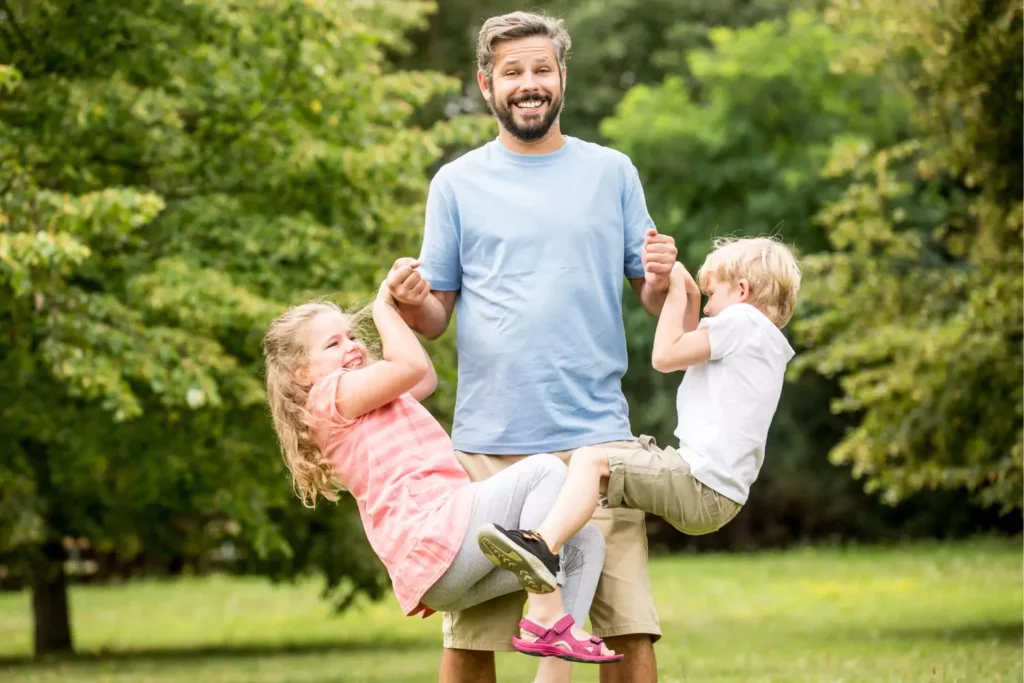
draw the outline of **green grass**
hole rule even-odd
[[[1020,540],[947,545],[927,544],[894,549],[805,550],[749,555],[690,555],[653,559],[651,571],[665,636],[657,647],[662,682],[935,682],[1022,681],[1022,667],[1022,557]],[[393,599],[362,605],[337,618],[320,599],[315,583],[275,587],[261,581],[218,577],[170,582],[142,581],[119,587],[77,588],[71,597],[76,644],[84,658],[43,664],[29,661],[31,622],[27,594],[0,594],[0,680],[32,682],[233,683],[392,682],[435,681],[440,647],[440,617],[423,620],[402,618]],[[499,655],[499,681],[529,681],[536,660],[512,653]],[[577,667],[574,681],[597,682],[596,667]]]

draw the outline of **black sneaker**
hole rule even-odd
[[[546,544],[535,531],[506,530],[496,524],[486,524],[480,528],[477,535],[479,547],[485,556],[494,564],[515,574],[519,582],[528,593],[549,593],[554,591],[557,586],[557,575],[560,565],[558,555],[551,552]]]

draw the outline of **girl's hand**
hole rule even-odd
[[[391,294],[390,289],[388,285],[388,281],[385,279],[381,284],[378,290],[375,303],[385,304],[393,307],[396,306],[395,301]]]

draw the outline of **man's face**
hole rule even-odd
[[[536,36],[501,42],[496,49],[493,72],[490,80],[479,74],[480,87],[490,107],[503,128],[519,140],[529,142],[544,139],[559,115],[562,107],[564,88],[564,74],[559,70],[553,41],[547,37]]]

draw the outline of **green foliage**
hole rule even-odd
[[[573,41],[568,70],[566,106],[561,119],[565,133],[591,141],[601,141],[600,122],[611,114],[625,92],[635,84],[660,82],[667,73],[689,77],[686,53],[693,48],[707,47],[709,30],[719,26],[741,27],[784,14],[793,3],[783,0],[722,0],[712,3],[692,0],[550,0],[525,6],[512,0],[439,0],[437,13],[431,17],[427,28],[411,37],[415,49],[402,57],[402,64],[439,70],[459,77],[465,83],[463,96],[448,98],[442,109],[478,112],[487,110],[476,85],[476,39],[480,26],[489,17],[518,10],[541,11],[563,19]]]
[[[380,574],[349,518],[335,506],[307,513],[291,495],[264,406],[259,342],[267,322],[287,305],[328,294],[351,306],[373,293],[395,257],[418,250],[427,170],[449,146],[476,143],[492,126],[487,119],[455,119],[425,130],[409,125],[417,107],[458,87],[456,80],[438,73],[394,70],[386,59],[432,7],[420,2],[360,3],[272,0],[249,4],[153,0],[91,5],[59,0],[10,1],[0,3],[0,79],[0,356],[0,430],[10,445],[0,463],[0,559],[23,576],[46,571],[39,548],[68,536],[89,538],[95,550],[127,563],[142,551],[158,556],[191,558],[228,539],[242,552],[244,567],[285,577],[317,568],[332,586],[380,591]]]
[[[682,248],[682,257],[695,268],[708,250],[712,234],[783,232],[786,240],[807,249],[824,243],[810,219],[830,189],[819,180],[834,135],[855,132],[881,140],[892,140],[907,120],[902,101],[880,88],[871,76],[841,72],[835,65],[844,48],[845,36],[810,13],[797,11],[784,20],[767,21],[746,29],[717,28],[710,33],[712,48],[688,53],[688,64],[696,83],[692,87],[682,77],[670,76],[660,85],[635,87],[625,96],[614,116],[604,122],[603,130],[616,147],[629,154],[643,175],[648,205],[661,231],[675,235]]]
[[[1021,234],[1021,92],[1022,10],[1016,2],[973,3],[965,0],[910,10],[894,3],[835,3],[832,20],[846,24],[884,28],[853,47],[845,64],[862,73],[883,72],[916,97],[920,135],[892,147],[848,137],[837,140],[826,176],[845,178],[850,186],[819,215],[832,249],[807,260],[806,315],[796,323],[801,339],[815,347],[799,364],[840,379],[845,394],[833,404],[833,411],[856,414],[859,424],[830,455],[835,463],[851,463],[854,473],[894,503],[921,489],[967,489],[978,502],[1019,509],[1024,492],[1022,466],[1022,326],[1024,322]]]
[[[882,90],[871,77],[844,72],[837,68],[847,38],[811,13],[799,11],[786,18],[739,29],[718,28],[710,32],[711,48],[687,55],[692,84],[680,76],[668,76],[661,85],[638,85],[629,91],[614,115],[605,121],[602,129],[616,147],[629,154],[643,177],[648,206],[660,231],[675,235],[681,259],[694,271],[701,263],[716,235],[779,233],[801,251],[824,247],[824,233],[810,220],[838,186],[820,180],[833,136],[853,130],[873,139],[892,140],[907,124],[906,97]],[[772,455],[754,495],[778,501],[774,472],[789,472],[791,466],[773,462],[778,458],[809,464],[820,458],[842,434],[842,425],[807,414],[807,408],[826,403],[830,388],[810,379],[785,389],[800,399],[783,401],[767,448]],[[681,375],[660,375],[649,368],[654,324],[631,300],[626,309],[631,365],[624,384],[630,403],[634,429],[670,442],[676,422],[675,395]],[[803,505],[823,510],[824,501],[814,502],[811,498],[834,487],[823,483],[815,466],[798,468],[805,473]],[[809,425],[825,423],[819,430]]]
[[[583,2],[562,3],[566,24],[574,38],[574,51],[569,66],[569,92],[564,122],[568,133],[592,140],[613,137],[601,128],[601,122],[613,112],[627,91],[634,85],[657,84],[670,75],[696,88],[705,78],[696,72],[689,56],[693,51],[709,48],[715,43],[715,33],[722,28],[740,29],[782,16],[797,3],[786,0],[722,0],[716,3],[697,0],[587,0]],[[813,7],[814,2],[799,3]]]

